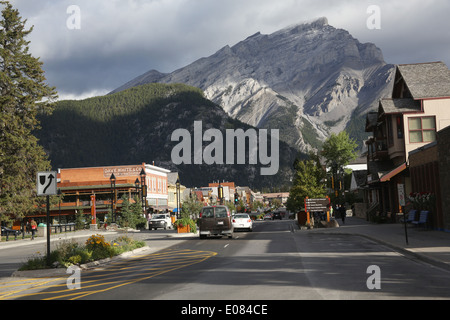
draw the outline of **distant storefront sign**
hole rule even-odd
[[[112,167],[104,168],[103,170],[103,174],[105,178],[109,178],[113,173],[116,177],[133,176],[139,176],[141,171],[143,167],[141,166],[121,166],[117,167]]]

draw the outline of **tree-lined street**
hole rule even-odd
[[[382,75],[388,68],[375,46],[359,43],[344,30],[338,31],[323,18],[265,36],[259,33],[214,55],[218,62],[204,58],[202,65],[226,65],[236,59],[246,62],[232,67],[238,74],[274,63],[257,53],[278,43],[271,56],[297,57],[288,65],[264,73],[264,82],[249,77],[238,81],[216,70],[199,68],[190,76],[221,79],[219,87],[191,87],[186,84],[152,83],[96,98],[79,101],[57,101],[57,89],[47,84],[42,61],[31,54],[29,36],[34,30],[9,1],[0,1],[0,222],[5,242],[0,242],[0,300],[87,300],[220,301],[256,301],[254,306],[243,311],[258,315],[272,314],[261,301],[314,300],[387,300],[450,299],[450,234],[433,230],[448,230],[445,193],[445,158],[448,118],[445,106],[450,100],[448,67],[442,62],[396,65],[392,99],[380,99],[379,114],[368,112],[366,123],[360,122],[366,107],[362,97],[379,84],[388,85]],[[376,56],[369,79],[345,76],[333,69],[328,48],[322,57],[313,47],[334,48],[336,52],[359,52],[362,64],[370,65],[370,55]],[[182,309],[172,308],[169,313],[210,316],[226,311],[213,308],[195,309],[190,304]],[[271,90],[268,79],[283,76],[276,87],[289,87],[287,92]],[[255,81],[251,90],[261,94],[257,101],[245,97],[244,90]],[[295,99],[294,88],[304,81],[311,87]],[[340,100],[320,98],[323,90],[347,98]],[[410,84],[436,92],[424,98]],[[219,104],[238,97],[240,101],[231,108]],[[358,66],[357,54],[342,59]],[[359,101],[360,106],[343,106],[344,100]],[[365,164],[350,166],[360,156],[365,159]],[[294,65],[304,65],[312,70],[295,71]],[[225,309],[243,316],[241,307]],[[263,112],[263,100],[270,100],[270,108]],[[355,108],[352,117],[338,113]],[[153,71],[160,81],[169,75]],[[251,60],[237,54],[251,51]],[[75,16],[80,15],[80,7],[73,6]],[[212,91],[217,91],[216,99],[208,100]],[[45,138],[36,134],[43,126]],[[150,315],[163,310],[149,308]],[[16,271],[26,262],[26,271]],[[228,237],[208,237],[219,233]],[[228,81],[226,91],[219,88]]]
[[[138,237],[147,241],[150,247],[160,241],[174,241],[171,247],[169,242],[162,250],[151,253],[143,253],[129,259],[116,261],[101,267],[81,272],[81,290],[68,290],[65,278],[55,287],[46,288],[41,292],[23,296],[18,299],[77,299],[184,300],[245,300],[364,299],[372,300],[389,299],[449,299],[450,274],[447,270],[441,269],[395,251],[388,247],[364,237],[347,234],[333,234],[316,231],[296,230],[292,220],[256,222],[252,233],[236,233],[235,239],[215,238],[201,240],[196,237],[168,240],[163,231],[155,233],[141,232]],[[374,273],[368,271],[370,266],[377,266],[380,271],[380,289],[370,289],[375,282]],[[6,250],[1,250],[0,255],[8,254]]]

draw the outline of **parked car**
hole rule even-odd
[[[164,228],[165,231],[168,228],[172,229],[173,228],[172,221],[171,219],[170,214],[156,214],[152,216],[151,220],[149,220],[149,230],[153,230],[152,229],[156,230],[159,228]]]
[[[234,229],[234,230],[241,229],[245,229],[251,232],[253,227],[253,225],[252,220],[248,214],[236,214],[233,218],[232,222]]]
[[[272,214],[271,213],[267,213],[266,215],[265,213],[264,220],[272,220]]]
[[[234,230],[232,222],[232,218],[229,210],[227,206],[209,206],[203,208],[198,221],[199,231],[200,238],[203,239],[209,236],[222,236],[226,235],[230,238],[233,238],[233,234]]]
[[[273,220],[277,219],[282,220],[282,217],[280,212],[273,212],[272,216],[272,220]]]

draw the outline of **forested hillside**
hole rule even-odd
[[[234,181],[239,184],[262,188],[275,188],[288,184],[293,161],[297,155],[297,151],[282,143],[280,145],[280,170],[276,176],[260,176],[260,165],[185,165],[175,166],[171,160],[171,152],[177,142],[171,142],[171,135],[177,129],[184,128],[193,133],[194,121],[203,121],[203,130],[214,128],[222,131],[241,128],[245,131],[251,127],[227,116],[223,109],[205,98],[200,89],[181,84],[148,84],[129,89],[115,94],[78,101],[61,101],[57,103],[55,110],[51,116],[40,116],[42,130],[34,132],[49,155],[54,169],[59,168],[138,164],[143,162],[150,163],[167,168],[173,171],[179,171],[184,184],[190,186],[202,186],[214,180],[223,180]]]

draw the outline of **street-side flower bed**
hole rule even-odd
[[[62,267],[66,268],[72,265],[78,265],[113,257],[145,246],[145,242],[141,241],[136,241],[126,236],[121,236],[108,243],[102,235],[92,235],[83,245],[73,241],[65,241],[57,245],[56,250],[51,251],[49,265],[47,263],[47,256],[39,253],[29,258],[18,271],[33,270]]]

